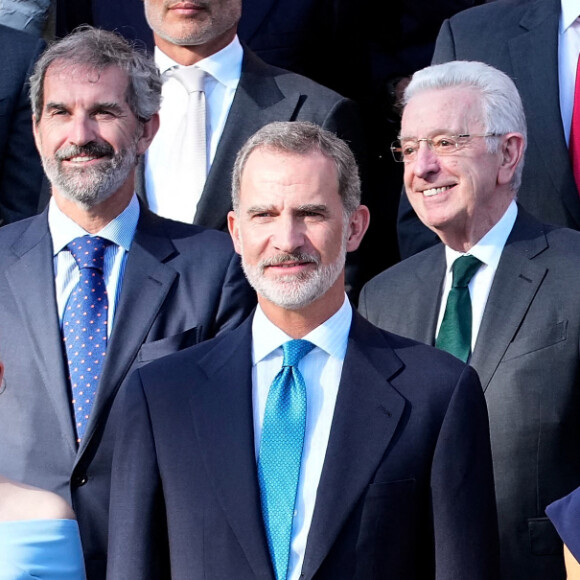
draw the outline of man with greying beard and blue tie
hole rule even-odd
[[[259,303],[254,315],[233,332],[137,369],[126,386],[124,408],[125,422],[119,428],[113,467],[108,578],[247,580],[316,580],[377,579],[404,580],[495,579],[497,571],[497,531],[487,416],[481,387],[473,370],[442,351],[379,330],[354,312],[344,292],[345,253],[357,249],[369,223],[368,209],[361,204],[357,166],[348,145],[331,133],[305,121],[268,124],[248,140],[237,156],[233,178],[233,210],[229,215],[229,229]]]
[[[228,235],[160,218],[141,206],[134,192],[134,172],[138,157],[144,153],[157,130],[161,83],[153,62],[115,34],[86,28],[70,35],[47,50],[38,62],[31,82],[34,134],[52,190],[52,198],[45,213],[0,229],[0,350],[7,368],[4,388],[0,389],[0,463],[3,473],[15,480],[56,492],[73,504],[80,527],[88,578],[105,578],[110,471],[116,427],[126,420],[115,404],[116,395],[132,369],[146,362],[217,335],[236,326],[256,304]]]

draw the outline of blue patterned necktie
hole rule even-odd
[[[443,320],[438,333],[435,346],[452,354],[466,363],[471,351],[472,327],[472,308],[468,285],[483,262],[471,255],[465,255],[456,259],[452,266],[453,278],[452,287],[449,293]]]
[[[70,295],[63,316],[63,335],[68,363],[73,405],[78,443],[83,438],[96,393],[107,347],[107,325],[108,301],[103,272],[104,256],[105,248],[113,242],[97,237],[85,236],[74,239],[67,247],[77,263],[80,273],[79,281]]]
[[[258,464],[258,475],[261,493],[262,510],[270,552],[277,580],[286,580],[289,559],[292,527],[305,431],[307,400],[304,380],[297,367],[300,360],[314,348],[314,344],[304,340],[291,340],[282,345],[284,356],[282,369],[275,378],[269,390],[264,416]]]

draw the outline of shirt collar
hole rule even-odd
[[[303,339],[309,341],[329,355],[342,360],[345,356],[352,318],[352,307],[346,295],[344,301],[340,309],[330,318],[306,335]],[[252,348],[253,364],[259,362],[271,354],[292,338],[268,319],[259,304],[255,312],[252,324]]]
[[[518,211],[517,203],[513,199],[510,204],[499,221],[488,231],[482,239],[469,250],[468,254],[475,256],[484,264],[495,269],[499,263],[503,249],[514,225]],[[446,246],[445,247],[447,270],[450,271],[452,265],[456,259],[464,254]]]
[[[100,231],[96,235],[108,240],[129,251],[135,232],[140,213],[140,206],[136,195],[134,194],[130,202],[123,212],[110,222]],[[49,230],[52,238],[54,255],[56,255],[68,245],[75,238],[93,234],[90,234],[60,210],[53,198],[51,198],[48,211],[48,220]]]
[[[576,20],[580,15],[580,0],[561,0],[560,30],[560,34],[561,33],[568,29]]]
[[[193,65],[205,71],[223,85],[235,88],[240,79],[243,56],[243,48],[236,34],[231,43],[216,53],[209,56]],[[154,53],[155,63],[162,74],[173,68],[181,66],[155,46]]]

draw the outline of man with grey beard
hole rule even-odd
[[[110,468],[116,427],[125,420],[114,400],[131,370],[143,363],[210,338],[238,325],[256,303],[227,234],[163,219],[142,208],[134,192],[134,169],[157,131],[161,84],[155,64],[114,33],[85,28],[54,44],[39,60],[31,79],[34,137],[52,187],[52,199],[43,214],[0,229],[0,351],[6,367],[5,382],[0,389],[0,464],[3,473],[16,480],[57,492],[73,504],[79,523],[89,580],[105,578]]]
[[[309,122],[267,124],[245,143],[235,161],[229,228],[247,276],[259,295],[254,315],[233,332],[137,369],[129,382],[115,448],[112,479],[108,578],[247,580],[347,580],[356,579],[427,580],[461,578],[494,580],[497,572],[497,536],[488,426],[483,394],[474,371],[447,354],[379,330],[354,313],[344,293],[345,252],[357,249],[369,223],[369,210],[361,204],[357,166],[350,148],[333,134]]]

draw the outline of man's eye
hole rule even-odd
[[[116,116],[112,111],[104,110],[100,110],[93,113],[94,118],[107,119],[113,118]]]
[[[411,156],[416,153],[417,149],[417,145],[415,144],[409,144],[401,146],[401,150],[403,156],[408,157],[406,156]]]
[[[456,143],[453,139],[447,137],[443,137],[434,141],[434,145],[436,149],[447,149],[454,148]]]

